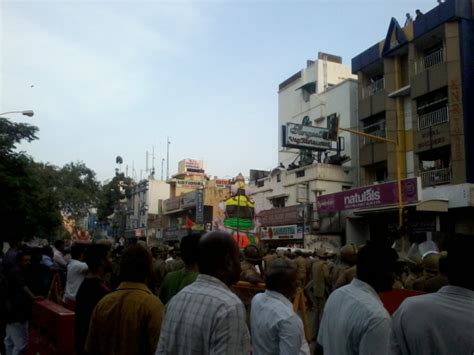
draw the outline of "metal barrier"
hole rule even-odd
[[[30,337],[27,350],[26,355],[55,355],[74,354],[74,331],[75,313],[49,300],[44,300],[33,303],[32,318],[30,324]]]
[[[385,87],[384,78],[382,78],[372,82],[368,85],[362,88],[362,98],[364,99],[374,95],[376,93],[383,90]]]

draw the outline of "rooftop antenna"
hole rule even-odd
[[[164,178],[163,173],[163,169],[165,160],[166,159],[162,158],[161,165],[161,179],[163,182],[163,176]]]
[[[168,136],[167,139],[167,170],[166,177],[168,181],[169,178],[169,147],[171,142],[170,141]]]

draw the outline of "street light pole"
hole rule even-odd
[[[34,116],[34,111],[30,110],[26,110],[22,111],[12,111],[0,113],[0,117],[2,115],[10,114],[19,113],[23,115],[31,117]]]
[[[342,131],[348,132],[356,135],[366,137],[375,140],[392,144],[394,144],[396,151],[396,171],[397,177],[398,199],[399,225],[401,228],[403,225],[403,205],[404,207],[403,200],[402,192],[401,173],[401,161],[399,145],[396,140],[392,140],[358,131],[346,128],[337,128]]]

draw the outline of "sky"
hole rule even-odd
[[[113,177],[116,166],[115,159],[119,154],[123,159],[122,171],[127,165],[130,176],[134,166],[136,178],[145,177],[146,151],[151,156],[154,147],[156,177],[161,178],[161,161],[166,158],[166,140],[170,139],[170,175],[176,173],[178,161],[185,158],[202,159],[207,162],[207,174],[227,178],[242,172],[247,177],[249,169],[270,169],[278,165],[278,84],[304,67],[307,59],[315,59],[320,51],[342,56],[344,63],[350,65],[351,59],[385,37],[392,16],[403,25],[406,13],[421,9],[424,13],[437,5],[436,0],[318,0],[308,1],[286,0],[145,1],[75,0],[51,1],[0,1],[0,112],[33,109],[35,116],[8,115],[13,122],[29,122],[39,127],[39,140],[21,146],[33,159],[61,166],[72,161],[82,161],[96,172],[100,181]]]

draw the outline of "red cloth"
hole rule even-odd
[[[393,290],[386,292],[379,293],[379,295],[385,308],[386,308],[390,315],[392,315],[406,298],[416,296],[423,294],[423,292],[416,291],[403,289],[393,289]]]
[[[234,232],[233,238],[238,244],[240,249],[244,249],[251,244],[250,243],[248,236],[245,233],[239,232],[240,233]],[[240,243],[239,240],[239,234],[240,236]]]

